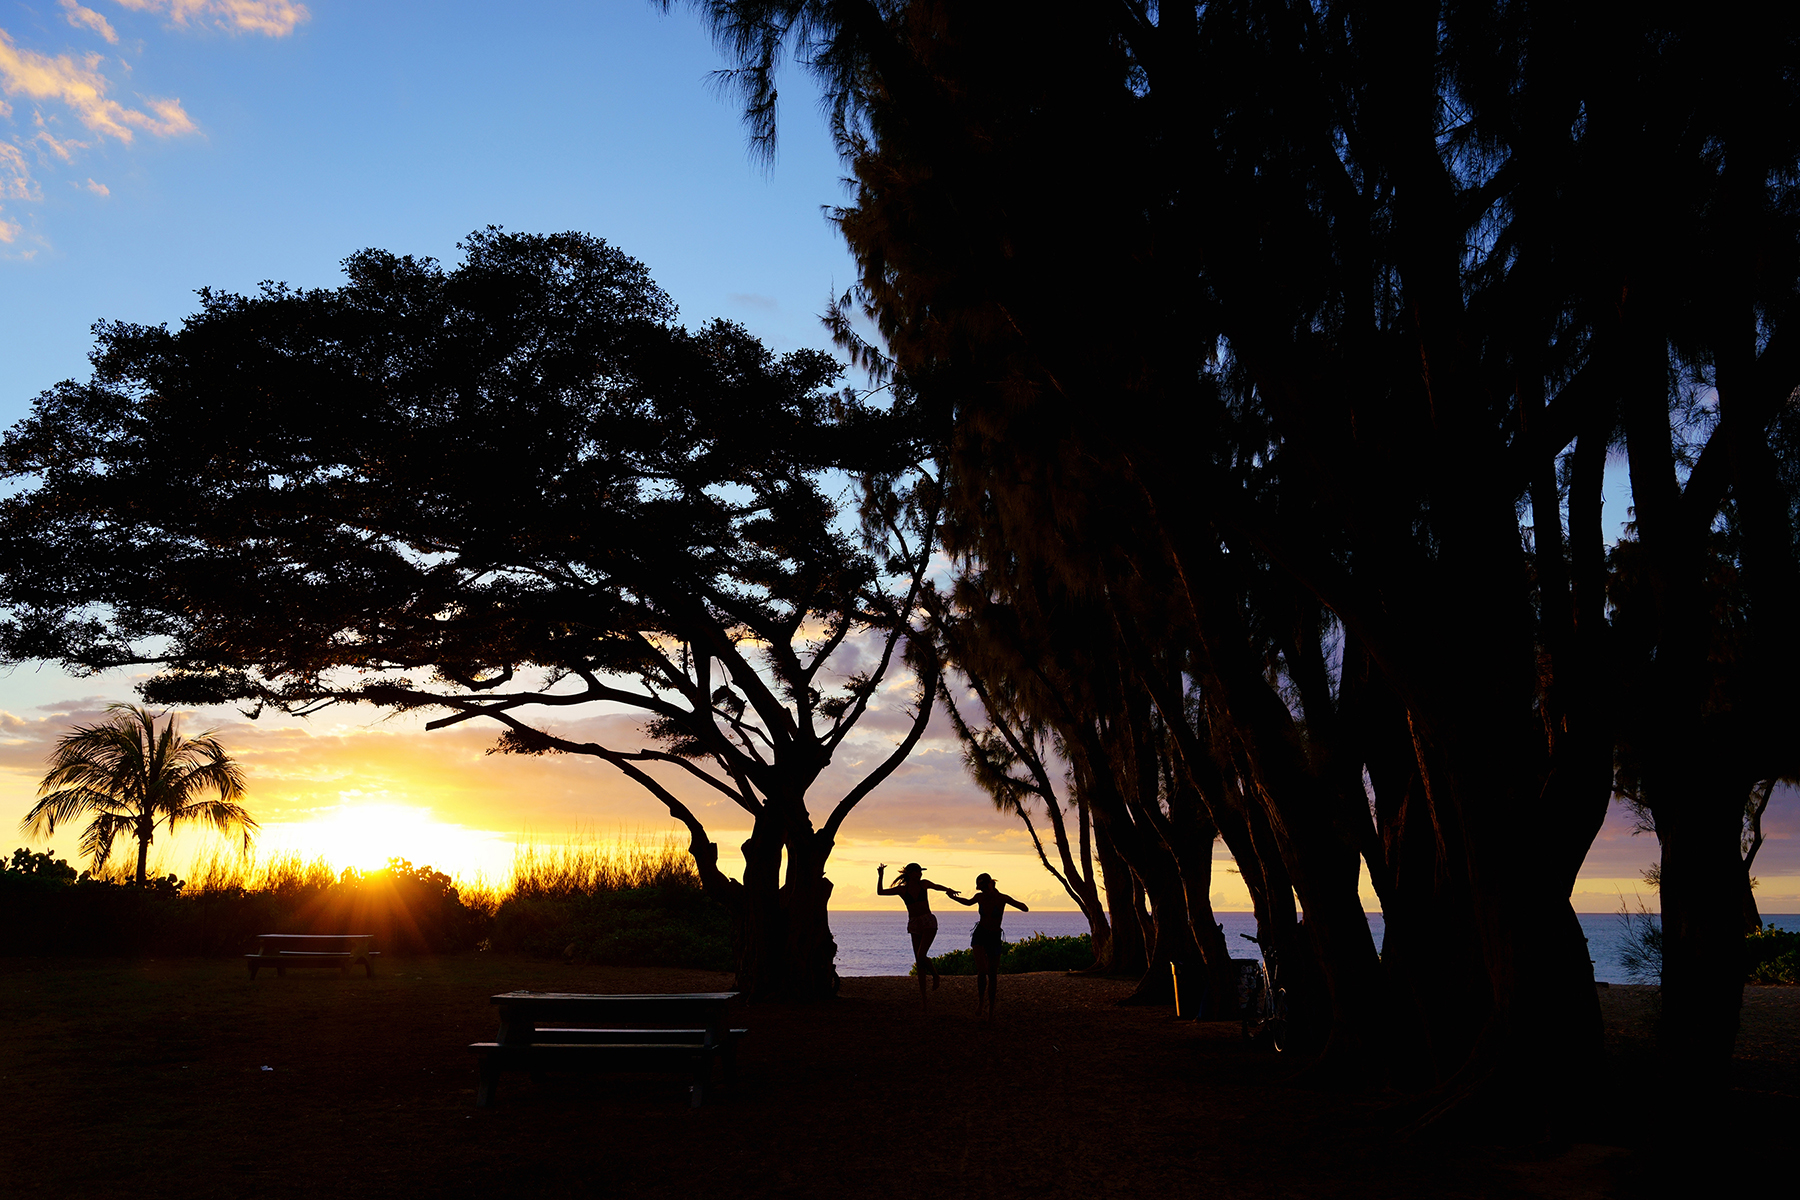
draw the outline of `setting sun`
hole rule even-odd
[[[307,820],[265,823],[258,849],[265,856],[293,854],[307,860],[322,857],[339,869],[351,866],[365,871],[382,867],[392,858],[404,858],[418,866],[433,865],[450,873],[499,880],[509,876],[514,849],[513,840],[498,832],[437,821],[431,808],[408,804],[382,793],[339,792],[341,803]]]

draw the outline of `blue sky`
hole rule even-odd
[[[458,238],[488,223],[531,233],[575,228],[600,235],[646,263],[693,323],[721,315],[742,321],[778,349],[825,343],[815,315],[851,278],[851,261],[820,209],[841,201],[840,171],[811,90],[797,73],[786,90],[780,158],[771,173],[751,161],[736,109],[707,82],[720,60],[693,15],[681,7],[666,16],[648,2],[496,4],[247,0],[0,0],[0,202],[0,414],[10,424],[42,387],[85,372],[89,325],[98,318],[174,323],[190,310],[199,285],[244,291],[264,279],[331,286],[344,255],[368,246],[453,259]]]
[[[194,308],[197,287],[249,290],[266,278],[304,286],[335,286],[342,257],[365,246],[455,260],[458,238],[487,223],[531,233],[575,229],[600,235],[644,262],[693,324],[721,315],[740,321],[778,350],[827,344],[815,315],[853,279],[853,264],[821,210],[844,200],[841,173],[811,86],[798,71],[784,81],[780,152],[772,172],[750,158],[736,106],[707,82],[722,60],[685,7],[666,15],[645,0],[531,4],[204,0],[0,0],[0,422],[15,422],[42,388],[84,373],[95,319],[174,324]],[[226,709],[197,719],[220,726],[251,768],[258,814],[272,827],[330,826],[381,852],[367,831],[385,825],[409,854],[436,836],[441,865],[493,866],[521,836],[664,828],[655,803],[586,763],[486,759],[479,736],[432,735],[364,713],[310,723],[248,722]],[[954,740],[939,721],[911,762],[854,816],[834,862],[840,902],[868,903],[874,863],[919,860],[953,881],[987,869],[1034,906],[1067,906],[1024,840],[964,778]],[[72,721],[97,717],[104,702],[134,698],[126,674],[77,681],[53,669],[22,667],[0,676],[0,838],[29,805],[48,742]],[[1607,911],[1657,852],[1618,818],[1603,831],[1577,892],[1579,910]],[[1773,912],[1800,910],[1800,805],[1783,796],[1764,853]],[[1609,528],[1625,518],[1623,472],[1609,472]],[[1243,908],[1241,884],[1220,872],[1217,902]]]

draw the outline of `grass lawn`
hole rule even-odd
[[[1597,1080],[1592,1141],[1507,1148],[1395,1137],[1394,1097],[1285,1083],[1295,1064],[1248,1050],[1233,1025],[1174,1022],[1168,1009],[1117,1008],[1129,984],[1048,974],[1001,977],[1000,1022],[990,1030],[973,1021],[973,980],[946,979],[929,1017],[921,1016],[912,980],[850,979],[833,1005],[745,1007],[740,1089],[701,1111],[689,1111],[682,1081],[670,1077],[506,1078],[497,1109],[475,1109],[472,1042],[494,1036],[489,994],[519,988],[579,991],[725,990],[730,978],[713,972],[585,967],[499,955],[385,960],[372,981],[321,970],[250,979],[238,960],[0,960],[0,1196],[242,1197],[343,1195],[894,1196],[1650,1196],[1669,1176],[1633,1111],[1648,1102],[1620,1085],[1640,1048],[1648,1010],[1642,992],[1615,988],[1605,1000],[1619,1078]],[[1746,1010],[1747,1055],[1727,1113],[1741,1145],[1790,1132],[1799,1113],[1792,1030],[1800,989],[1755,989]]]

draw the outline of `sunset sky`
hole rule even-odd
[[[693,324],[719,315],[739,321],[777,350],[828,344],[815,315],[854,278],[851,260],[821,210],[845,199],[814,91],[797,71],[785,82],[780,154],[772,172],[749,159],[736,107],[707,82],[721,61],[690,12],[665,15],[645,0],[520,5],[262,0],[0,0],[0,421],[11,425],[44,387],[83,374],[96,318],[174,324],[194,308],[197,287],[249,290],[265,279],[333,287],[346,254],[371,246],[455,261],[458,238],[489,223],[522,232],[591,231],[645,262]],[[672,828],[659,806],[610,769],[588,760],[487,757],[494,733],[467,727],[432,734],[374,711],[331,711],[307,721],[249,720],[227,708],[192,715],[189,730],[212,727],[248,769],[262,852],[323,853],[339,865],[377,865],[391,853],[468,875],[504,876],[516,841],[647,833]],[[873,907],[874,864],[922,861],[935,879],[964,888],[984,869],[1033,907],[1070,908],[1015,821],[1001,818],[967,778],[942,717],[907,765],[852,816],[831,868],[838,908]],[[21,666],[0,677],[0,821],[10,828],[31,804],[49,744],[73,722],[94,720],[108,702],[135,699],[128,674],[76,680],[50,667]],[[1615,810],[1576,889],[1578,911],[1609,911],[1634,892],[1657,847]],[[1800,912],[1800,803],[1789,790],[1772,805],[1758,873],[1764,912]],[[818,813],[899,735],[909,689],[894,689],[816,792]],[[635,747],[635,720],[599,711],[560,728]],[[1214,904],[1236,910],[1249,905],[1221,850]],[[729,854],[746,831],[716,805],[716,838]],[[1630,503],[1621,470],[1609,471],[1609,523]],[[161,847],[165,869],[185,872],[197,844]],[[53,843],[72,855],[73,835]]]

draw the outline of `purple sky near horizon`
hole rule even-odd
[[[822,210],[845,200],[842,175],[811,85],[795,71],[784,82],[781,150],[772,172],[751,160],[736,106],[706,79],[723,62],[685,7],[665,16],[647,1],[494,6],[457,2],[358,4],[326,0],[0,0],[0,423],[14,423],[41,389],[84,374],[95,319],[175,324],[194,308],[199,286],[245,291],[270,278],[301,286],[335,286],[343,257],[368,245],[454,261],[458,238],[489,223],[528,233],[575,229],[598,234],[644,262],[693,324],[718,316],[739,320],[778,351],[828,344],[816,314],[855,277],[853,263]],[[252,724],[226,708],[196,715],[197,728],[215,724],[251,770],[254,809],[272,831],[267,848],[440,858],[447,869],[501,872],[516,841],[667,828],[661,808],[607,769],[588,761],[486,757],[492,734],[466,729],[433,733],[369,712]],[[1069,907],[1014,820],[1002,818],[964,775],[955,741],[940,714],[918,752],[853,815],[834,861],[838,907],[872,907],[873,864],[919,860],[953,883],[986,869],[1034,907]],[[0,674],[0,822],[15,822],[30,805],[48,744],[73,721],[95,718],[106,702],[134,700],[126,674],[79,680],[46,666]],[[1576,888],[1580,911],[1615,911],[1657,851],[1615,807]],[[1785,789],[1772,806],[1759,872],[1767,911],[1800,911],[1800,799]],[[828,796],[893,738],[907,697],[892,692],[820,788]],[[1615,531],[1629,501],[1621,470],[1609,469],[1607,522]],[[1222,909],[1248,906],[1221,856],[1214,897]],[[630,736],[629,717],[596,713],[570,727]],[[743,835],[725,812],[718,841],[726,848]],[[185,842],[166,865],[185,871]]]

